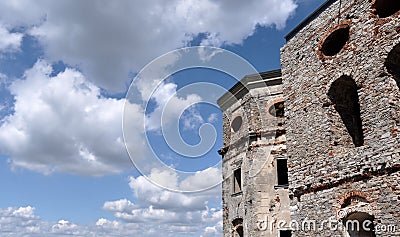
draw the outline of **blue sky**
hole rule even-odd
[[[220,90],[184,91],[197,83],[209,83],[228,90],[237,80],[217,70],[193,68],[181,71],[168,76],[159,84],[154,84],[153,78],[135,79],[131,98],[125,99],[130,84],[144,66],[161,55],[173,56],[170,51],[189,46],[215,46],[231,51],[251,63],[258,72],[280,68],[279,49],[285,43],[284,36],[320,5],[322,0],[299,0],[215,1],[211,0],[135,1],[57,1],[43,0],[37,1],[18,0],[0,2],[0,188],[0,236],[221,236],[222,220],[220,186],[220,158],[216,151],[222,147],[222,114],[214,104],[204,102],[204,93],[214,99],[221,95]],[[185,142],[193,146],[201,142],[198,129],[207,123],[216,130],[215,140],[209,150],[197,157],[189,157],[171,148],[164,135],[175,124]],[[122,120],[128,102],[129,106],[128,123],[123,127]],[[159,160],[157,165],[149,160],[154,153]],[[123,133],[129,137],[127,153]],[[132,162],[141,165],[139,173]],[[202,192],[179,192],[206,189]],[[144,99],[149,92],[149,100]]]

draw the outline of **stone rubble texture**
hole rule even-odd
[[[317,230],[292,229],[292,236],[349,236],[345,228],[318,228],[321,223],[330,219],[339,223],[352,213],[361,212],[371,214],[375,226],[396,226],[395,231],[376,231],[375,236],[400,236],[400,136],[399,132],[400,116],[400,85],[398,77],[384,65],[390,51],[400,44],[400,10],[384,19],[378,16],[374,6],[378,1],[353,0],[347,1],[331,0],[324,3],[324,8],[313,16],[288,38],[285,46],[281,49],[282,85],[277,85],[254,88],[223,110],[224,148],[220,150],[223,158],[223,208],[224,236],[240,236],[234,230],[233,221],[238,218],[243,218],[244,236],[279,236],[277,229],[288,229],[288,225],[279,227],[275,221],[273,230],[261,230],[258,226],[260,220],[284,220],[288,222],[303,223],[308,220],[314,220],[317,224]],[[334,104],[328,94],[333,82],[343,76],[349,76],[355,81],[359,103],[363,137],[363,144],[356,147],[350,134],[337,110],[340,105]],[[334,56],[326,56],[320,51],[325,39],[337,29],[345,26],[349,26],[349,38],[342,49]],[[288,157],[289,188],[277,188],[276,158]],[[284,98],[285,102],[285,118],[274,118],[268,114],[268,107]],[[242,169],[242,193],[233,194],[233,171],[239,167]],[[237,116],[243,116],[242,128],[236,132],[231,131],[230,122]],[[249,139],[252,135],[256,133],[256,138]]]

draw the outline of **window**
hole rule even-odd
[[[242,118],[241,116],[238,116],[232,121],[231,126],[232,129],[234,133],[235,132],[239,131],[240,127],[241,129],[242,123]]]
[[[238,226],[236,227],[235,236],[239,237],[243,237],[243,226]]]
[[[282,101],[280,102],[278,102],[272,105],[268,110],[269,114],[275,117],[283,118],[284,116],[284,102]]]
[[[399,88],[400,86],[400,43],[399,43],[390,51],[385,61],[385,66],[390,74],[392,74]]]
[[[277,159],[277,172],[278,186],[288,186],[289,182],[288,181],[288,174],[287,159],[281,158],[279,159]]]
[[[320,47],[320,51],[323,55],[328,56],[333,56],[340,52],[341,50],[345,45],[349,39],[350,30],[350,26],[346,24],[339,26],[323,40],[321,45]]]
[[[279,233],[279,237],[291,237],[291,230],[280,230]]]
[[[243,237],[243,219],[241,218],[237,218],[232,221],[233,229],[235,230],[233,234],[234,237]]]
[[[238,193],[242,191],[241,176],[241,168],[239,168],[234,171],[233,180],[234,178],[233,185],[233,192],[234,194]]]
[[[375,10],[375,14],[377,15],[381,18],[385,18],[390,16],[394,14],[400,10],[400,1],[398,0],[375,0],[374,4],[372,6]]]
[[[368,213],[360,212],[356,212],[347,216],[344,220],[344,226],[347,232],[349,237],[375,237],[374,227],[373,220],[374,220],[373,216],[369,215]]]
[[[346,128],[352,139],[353,143],[356,147],[362,146],[364,142],[363,137],[362,124],[360,114],[360,108],[357,90],[357,86],[354,80],[349,76],[343,75],[332,83],[331,87],[328,92],[328,96],[334,105],[334,107],[339,114]]]

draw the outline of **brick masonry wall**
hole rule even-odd
[[[336,215],[335,204],[339,196],[359,190],[366,194],[366,198],[373,201],[365,205],[371,206],[375,224],[397,224],[397,233],[376,233],[376,236],[400,236],[400,218],[391,212],[400,213],[399,187],[400,153],[400,135],[398,131],[400,123],[400,99],[399,86],[385,66],[385,61],[389,52],[400,42],[400,11],[386,18],[380,18],[375,14],[370,1],[354,0],[352,1],[342,1],[340,18],[338,18],[339,1],[335,2],[297,33],[281,50],[281,59],[285,100],[290,191],[293,195],[291,207],[293,220],[300,221],[305,218],[323,220]],[[336,108],[336,106],[328,96],[332,83],[342,76],[349,76],[356,82],[364,142],[362,146],[356,147]],[[338,54],[331,56],[325,56],[320,51],[323,41],[338,27],[338,23],[350,25],[349,39]],[[340,236],[339,231],[326,231],[319,233],[309,233],[305,231],[295,231],[293,236]]]

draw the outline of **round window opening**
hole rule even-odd
[[[283,102],[278,102],[273,105],[269,108],[269,112],[272,116],[282,118],[284,117],[284,102],[282,101]]]
[[[376,1],[373,1],[372,7],[375,11],[375,14],[378,15],[379,18],[385,18],[390,16],[394,14],[400,10],[400,1],[398,0],[375,0]]]
[[[342,25],[337,29],[335,30],[324,39],[320,49],[323,55],[328,56],[333,56],[340,52],[345,45],[349,39],[350,30],[350,26],[348,25]]]
[[[238,116],[232,121],[231,126],[232,130],[235,132],[236,132],[241,128],[242,124],[243,120],[242,122],[242,117],[240,116]]]

